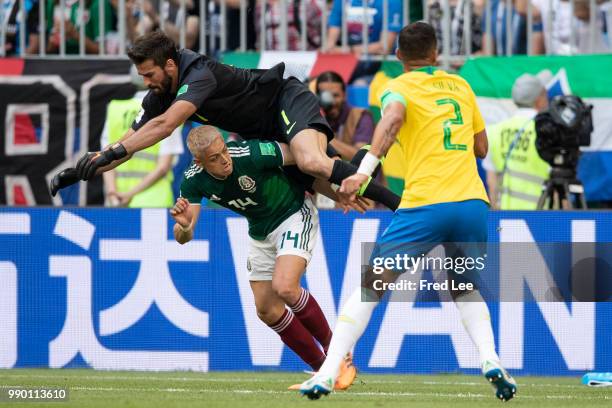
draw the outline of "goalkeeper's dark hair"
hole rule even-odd
[[[127,55],[134,64],[140,64],[148,59],[152,59],[155,65],[163,68],[166,64],[167,59],[172,59],[178,66],[178,51],[173,40],[168,37],[164,32],[157,30],[146,34],[136,39],[133,46],[127,51]]]
[[[428,59],[437,49],[437,42],[435,30],[431,25],[423,21],[418,21],[405,26],[400,32],[398,41],[399,49],[404,60],[408,61]]]

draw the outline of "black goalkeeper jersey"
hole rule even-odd
[[[283,84],[284,63],[279,64],[269,69],[242,69],[220,63],[213,59],[188,50],[179,50],[179,76],[177,94],[156,95],[151,90],[143,100],[141,113],[131,126],[136,131],[149,120],[165,112],[175,101],[182,100],[189,101],[197,107],[197,111],[189,119],[199,123],[213,125],[228,131],[237,133],[246,138],[263,137],[276,138],[280,131],[278,127],[278,100]]]

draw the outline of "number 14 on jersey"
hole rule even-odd
[[[229,201],[228,204],[238,209],[243,211],[247,209],[245,208],[250,205],[256,206],[258,204],[249,197],[244,198],[246,199],[237,199]]]

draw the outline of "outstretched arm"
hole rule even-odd
[[[157,143],[171,134],[177,127],[181,125],[191,116],[196,112],[196,106],[190,102],[183,100],[179,100],[172,104],[170,108],[162,114],[151,119],[138,130],[124,138],[121,143],[128,154],[133,154],[134,152],[142,150]]]
[[[54,176],[50,184],[50,191],[52,196],[55,196],[59,190],[79,182],[83,177],[79,174],[78,165],[74,168],[66,168]],[[95,174],[100,174],[113,169],[131,158],[131,155],[127,155],[122,158],[111,162],[105,166],[102,167],[98,167]],[[79,161],[83,166],[96,155],[94,153],[86,153]],[[129,129],[123,137],[118,141],[121,142],[136,131]],[[104,146],[103,149],[109,149],[111,146]]]
[[[79,179],[86,180],[91,179],[94,175],[115,167],[127,160],[134,153],[149,147],[167,137],[180,125],[186,121],[196,110],[195,105],[190,102],[183,100],[178,100],[167,111],[151,119],[137,131],[130,133],[129,131],[122,139],[122,141],[115,143],[108,148],[100,152],[90,152],[80,158],[76,166],[76,172]]]
[[[133,154],[128,154],[128,155],[118,160],[116,160],[105,166],[97,169],[96,174],[101,174],[117,167],[131,158]],[[121,143],[136,132],[130,128],[124,135],[117,143]],[[108,145],[109,146],[101,146],[102,150],[108,149],[112,146]]]

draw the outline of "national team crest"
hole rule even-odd
[[[254,180],[248,176],[247,175],[243,175],[238,178],[239,186],[240,184],[241,189],[250,193],[254,193],[256,189],[256,184]]]

